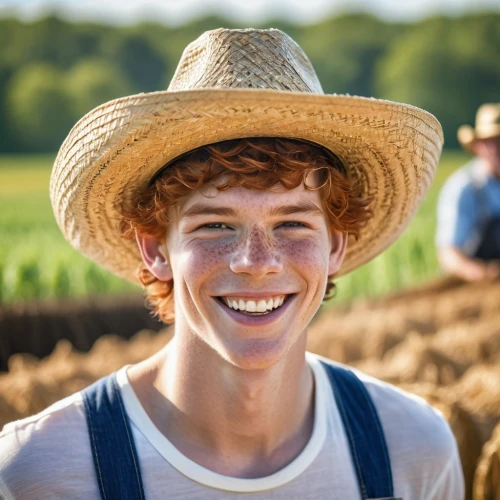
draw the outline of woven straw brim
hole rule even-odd
[[[365,184],[367,194],[374,197],[374,216],[362,232],[358,241],[350,241],[340,275],[349,272],[372,259],[390,245],[404,230],[419,206],[433,179],[443,144],[442,129],[433,115],[412,106],[368,98],[255,89],[211,89],[176,92],[164,91],[137,95],[115,100],[94,109],[76,124],[63,144],[56,159],[51,179],[51,198],[57,222],[66,239],[79,251],[112,272],[134,283],[138,283],[136,272],[142,260],[135,242],[123,240],[117,227],[123,203],[129,204],[160,168],[179,155],[206,144],[244,137],[279,137],[303,139],[319,144],[333,151],[351,173]]]

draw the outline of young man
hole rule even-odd
[[[498,279],[500,275],[500,104],[483,104],[477,111],[475,128],[464,124],[458,131],[458,138],[463,147],[477,157],[468,163],[449,178],[442,189],[438,206],[438,227],[436,237],[440,262],[445,271],[467,281],[477,281],[485,279]]]
[[[206,33],[187,47],[168,91],[143,94],[113,101],[92,111],[71,131],[57,158],[51,182],[54,211],[63,233],[76,248],[117,274],[144,285],[151,305],[162,319],[175,322],[175,337],[163,350],[138,365],[127,367],[35,416],[7,425],[0,437],[0,490],[6,499],[57,498],[172,498],[361,499],[387,498],[456,500],[463,498],[463,481],[456,443],[443,417],[421,400],[384,383],[306,353],[307,328],[325,296],[334,289],[332,279],[368,261],[394,241],[408,223],[433,178],[442,145],[441,127],[432,115],[410,106],[364,98],[325,95],[306,56],[288,36],[277,30],[220,30]]]

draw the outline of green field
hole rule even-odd
[[[49,199],[48,188],[53,156],[2,156],[0,160],[0,303],[39,298],[66,297],[118,293],[129,293],[137,288],[103,270],[79,254],[63,239],[53,217]],[[439,273],[434,247],[435,207],[439,188],[450,173],[467,160],[465,153],[449,152],[444,154],[432,189],[409,228],[397,242],[383,254],[358,270],[338,280],[338,293],[336,301],[347,301],[360,296],[377,295],[419,283]]]
[[[8,157],[4,156],[0,158],[0,302],[6,302],[39,298],[65,297],[128,292],[138,288],[108,273],[79,254],[64,240],[54,219],[49,198],[49,179],[54,156],[38,156],[34,157],[20,156]]]

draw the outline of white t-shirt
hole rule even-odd
[[[244,498],[281,500],[352,499],[360,498],[359,488],[343,426],[326,373],[317,356],[307,353],[307,360],[313,371],[315,382],[315,412],[313,433],[306,447],[290,464],[270,476],[254,479],[245,479],[223,476],[198,465],[178,451],[154,425],[139,402],[128,380],[125,366],[118,372],[117,379],[131,424],[140,461],[146,499],[169,499],[200,500]],[[77,393],[56,403],[37,415],[6,425],[0,435],[0,498],[7,500],[73,499],[98,500],[100,496],[96,482],[81,392]],[[463,478],[456,443],[448,425],[440,413],[428,405],[424,400],[356,371],[368,390],[378,411],[384,429],[392,467],[395,495],[406,500],[461,500],[464,496]]]

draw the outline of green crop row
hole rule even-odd
[[[0,256],[0,301],[5,302],[38,298],[75,297],[80,296],[126,292],[137,288],[111,275],[107,272],[81,256],[73,250],[68,248],[67,244],[49,234],[34,231],[27,235],[22,244],[11,241],[4,245],[4,240],[0,240],[1,249]]]
[[[0,157],[0,302],[9,302],[37,298],[74,297],[101,294],[129,293],[137,288],[105,271],[76,252],[63,238],[54,220],[48,195],[48,188],[52,156],[20,157]],[[399,240],[380,256],[354,272],[337,280],[337,301],[348,301],[358,296],[377,295],[419,283],[439,273],[434,246],[435,218],[435,208],[438,191],[446,177],[468,158],[462,153],[448,153],[443,156],[434,185],[412,223]]]

